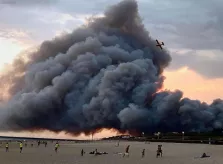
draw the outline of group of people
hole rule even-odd
[[[158,147],[156,157],[158,157],[158,156],[162,157],[162,145],[158,145]],[[123,157],[127,156],[128,158],[129,156],[129,150],[130,146],[129,144],[126,148],[125,153],[123,153]],[[143,149],[141,153],[141,157],[144,158],[145,156],[145,149]]]
[[[44,146],[47,147],[47,141],[43,141],[42,144],[46,145]],[[38,146],[40,146],[41,142],[42,141],[38,141]]]
[[[123,153],[123,157],[127,156],[128,158],[129,156],[129,152],[130,146],[129,144],[126,148],[125,153]],[[144,158],[145,156],[145,149],[143,149],[141,153],[141,157]]]
[[[158,159],[158,157],[162,157],[163,152],[162,147],[162,145],[158,145],[156,156]],[[129,157],[129,152],[130,146],[129,144],[126,148],[124,153],[116,153],[122,155],[124,157]],[[105,154],[109,154],[105,152],[98,152],[96,148],[95,150],[89,153],[90,154],[100,155]],[[206,155],[206,153],[204,153],[198,158],[207,158],[211,156]],[[145,149],[143,149],[141,153],[141,157],[144,158],[145,156]],[[83,148],[81,151],[81,156],[84,156],[85,152]]]
[[[100,152],[96,149],[93,151],[88,153],[91,154],[98,155],[109,154],[106,152]],[[85,154],[84,150],[82,148],[81,153],[82,157],[84,153]]]
[[[162,157],[163,152],[162,149],[162,145],[158,145],[157,154],[156,152],[156,157]],[[119,153],[117,154],[122,154],[123,157],[129,157],[129,152],[130,146],[129,144],[126,148],[124,153]],[[95,151],[90,152],[89,154],[99,155],[108,154],[107,152],[98,152],[98,151],[96,148]],[[21,142],[19,142],[19,149],[20,151],[18,152],[22,153],[23,149],[23,143]],[[55,147],[55,149],[54,149],[56,153],[57,153],[60,146],[58,142],[56,142]],[[5,147],[5,151],[8,152],[9,152],[9,144],[10,143],[6,142]],[[204,153],[198,158],[206,158],[211,156],[206,155],[206,153]],[[144,158],[145,156],[145,149],[143,149],[141,153],[141,157]],[[84,156],[85,152],[83,148],[81,151],[81,156]],[[45,147],[47,146],[47,142],[44,142]],[[40,143],[38,140],[38,145],[39,147]],[[25,146],[27,146],[27,143],[25,143]],[[33,143],[30,145],[33,146]]]
[[[19,144],[20,153],[22,153],[23,147],[23,143],[21,141]],[[9,143],[8,142],[5,144],[5,148],[6,152],[9,152]]]
[[[122,152],[117,152],[113,154],[122,155],[122,157],[129,157],[129,152],[130,146],[129,144],[126,148],[124,153]],[[96,150],[89,153],[90,154],[96,154],[97,156],[97,153],[100,154],[98,155],[107,154],[109,153],[103,152],[97,152],[97,149]],[[143,149],[141,153],[141,157],[144,158],[145,156],[145,149]],[[85,155],[83,154],[85,153],[83,149],[81,151],[81,156]]]
[[[23,147],[23,143],[21,142],[19,142],[19,145],[20,153],[22,153]],[[6,142],[5,147],[5,151],[8,152],[9,152],[9,144],[10,143]],[[59,144],[60,143],[56,142],[55,147],[55,152],[57,153],[58,152]],[[45,148],[47,146],[47,142],[44,142]],[[38,140],[38,145],[39,147],[40,143]],[[27,146],[27,143],[25,143],[25,146]],[[30,145],[33,147],[33,144]]]
[[[160,156],[161,158],[162,156],[162,145],[158,145],[157,153],[156,157]],[[125,156],[129,157],[129,150],[130,146],[129,144],[126,148],[125,153],[123,153],[123,157],[125,157]],[[145,156],[145,149],[143,149],[141,153],[141,157],[144,158]]]
[[[162,157],[162,145],[158,145],[158,147],[156,157],[160,157],[158,156]],[[122,153],[123,155],[124,158],[125,156],[129,157],[129,152],[130,146],[129,144],[126,148],[124,153]],[[98,152],[96,148],[95,151],[88,153],[91,154],[100,155],[105,154],[109,154],[105,152]],[[58,142],[56,142],[55,147],[55,149],[54,149],[57,154],[59,147],[60,146]],[[22,153],[23,148],[23,144],[21,141],[19,144],[20,153]],[[9,152],[9,145],[8,141],[5,145],[5,148],[6,152]],[[141,157],[144,158],[145,154],[145,149],[143,149],[141,153]],[[82,148],[81,152],[81,156],[84,156],[85,152]],[[47,142],[44,142],[46,148],[47,145]],[[204,155],[206,155],[205,153],[202,157],[202,158],[207,157]],[[40,145],[40,141],[38,141],[38,146]]]

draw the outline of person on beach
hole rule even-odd
[[[205,154],[207,153],[203,153],[201,157],[202,158],[206,158],[211,157]]]
[[[8,141],[5,146],[6,150],[7,153],[9,150],[9,146]]]
[[[142,158],[144,158],[145,154],[145,149],[143,149],[142,152]]]
[[[20,153],[22,153],[23,145],[22,141],[21,143],[20,141]]]
[[[123,157],[127,156],[128,158],[129,156],[129,150],[130,146],[129,144],[126,148],[125,153],[123,153]]]
[[[162,145],[158,145],[157,153],[156,157],[158,157],[158,156],[162,157]]]
[[[83,149],[81,151],[81,155],[82,157],[85,153]]]
[[[57,153],[59,147],[59,143],[57,142],[55,145],[55,152]]]

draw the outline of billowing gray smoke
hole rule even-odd
[[[96,18],[86,26],[81,27],[77,29],[70,34],[48,41],[43,42],[38,51],[32,53],[27,56],[21,56],[15,60],[12,66],[6,74],[2,75],[0,80],[1,86],[9,85],[8,92],[12,96],[9,101],[2,103],[0,108],[0,130],[13,130],[46,129],[54,131],[65,131],[77,134],[81,132],[89,132],[96,129],[105,128],[115,128],[121,130],[130,130],[134,129],[139,131],[150,132],[159,130],[172,131],[202,131],[211,130],[215,128],[222,128],[223,124],[223,100],[216,100],[209,106],[196,100],[182,99],[182,91],[171,92],[167,91],[156,93],[162,86],[164,79],[162,72],[165,67],[167,67],[171,60],[170,55],[164,50],[157,48],[154,40],[150,38],[149,34],[144,27],[139,17],[137,3],[133,0],[125,0],[116,5],[109,8],[105,13],[105,17],[101,18]]]

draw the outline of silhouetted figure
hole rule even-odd
[[[22,153],[23,145],[21,141],[19,145],[20,147],[20,153]]]
[[[130,145],[128,145],[125,152],[128,153],[129,153],[129,151]]]
[[[144,158],[145,154],[145,149],[143,149],[142,152],[142,158]]]
[[[55,145],[55,152],[57,153],[59,147],[59,143],[57,142]]]
[[[45,148],[47,146],[47,142],[45,142]]]
[[[123,153],[123,157],[127,156],[128,158],[129,156],[129,150],[130,146],[129,144],[126,148],[125,153]]]
[[[98,153],[97,149],[95,149],[94,154],[97,155],[98,155]]]
[[[81,155],[82,157],[85,153],[83,149],[81,151]]]
[[[120,142],[119,140],[116,146],[117,147],[119,147],[119,142]]]
[[[202,158],[206,158],[211,156],[207,156],[206,153],[203,153],[201,157]]]
[[[162,145],[158,145],[157,153],[156,157],[158,157],[158,156],[162,157]]]
[[[9,146],[8,141],[5,146],[6,150],[7,153],[9,150]]]

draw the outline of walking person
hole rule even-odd
[[[55,152],[57,153],[59,147],[59,143],[57,142],[55,145]]]
[[[162,157],[162,151],[163,153],[162,149],[162,145],[158,145],[157,153],[156,157],[160,157],[158,156]]]
[[[23,147],[23,143],[21,141],[20,143],[20,153],[22,153]]]
[[[85,153],[83,149],[81,151],[81,155],[82,157]]]
[[[129,157],[129,150],[130,146],[129,144],[126,148],[125,153],[124,152],[123,157],[125,157],[125,156]]]
[[[6,150],[7,153],[9,150],[9,146],[8,141],[5,146]]]
[[[142,152],[142,158],[144,158],[145,154],[145,149],[143,149]]]

